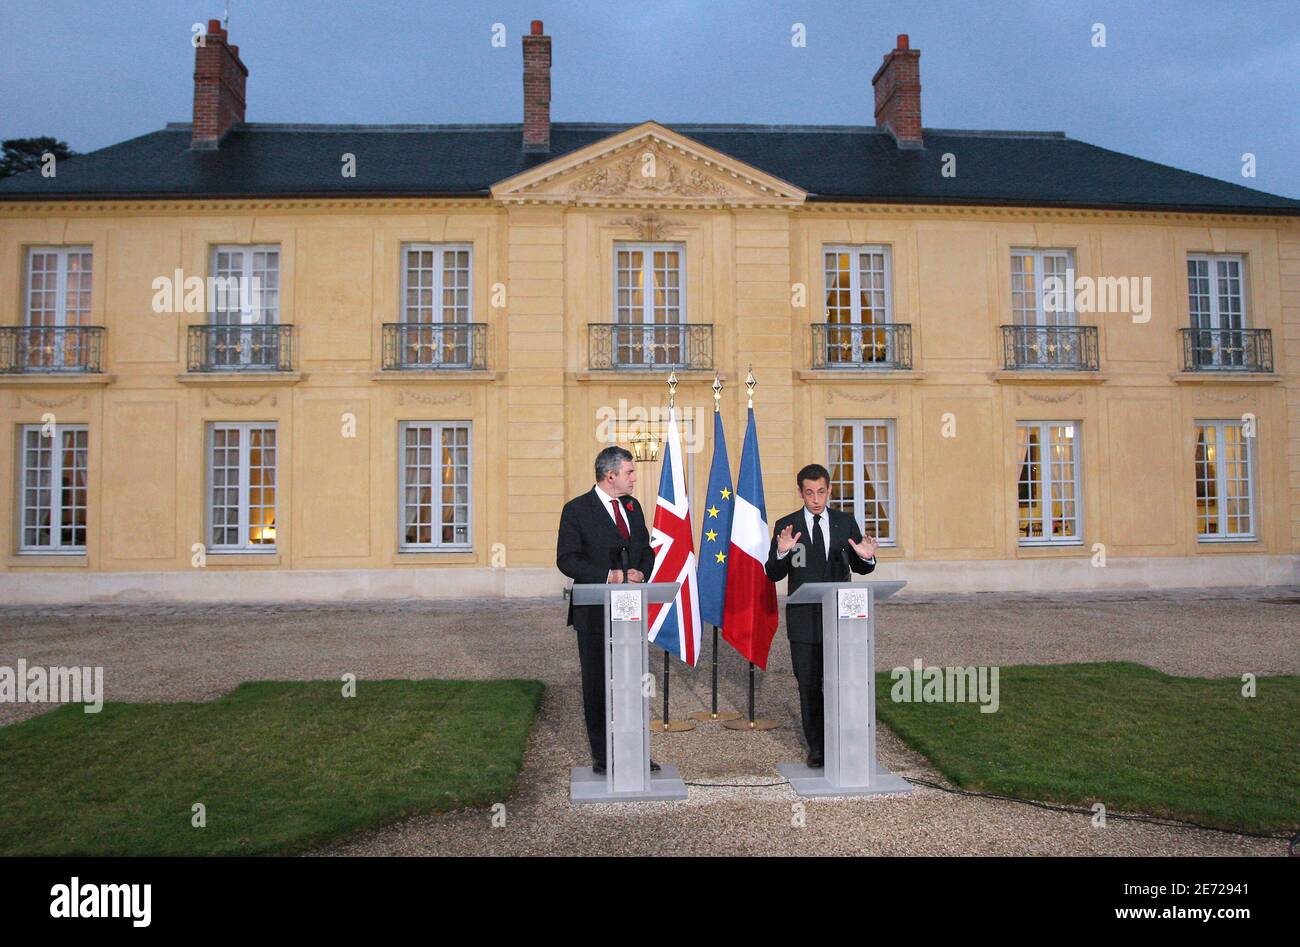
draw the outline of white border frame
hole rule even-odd
[[[472,419],[407,419],[398,421],[396,458],[397,492],[395,507],[396,550],[400,553],[458,552],[474,552],[475,507],[476,499],[474,485],[474,425]],[[467,486],[469,493],[467,505],[468,516],[466,524],[468,543],[407,544],[404,539],[406,523],[404,519],[405,505],[405,481],[404,436],[407,429],[413,426],[432,426],[439,432],[444,426],[464,426],[467,430]],[[441,490],[442,482],[436,486]]]
[[[1022,427],[1038,427],[1042,433],[1051,426],[1068,426],[1073,427],[1075,515],[1076,535],[1072,538],[1058,538],[1050,535],[1050,530],[1046,528],[1044,538],[1026,538],[1019,535],[1020,508],[1019,489],[1019,471],[1022,465],[1017,458],[1016,477],[1013,486],[1016,507],[1015,536],[1018,548],[1076,546],[1085,545],[1085,524],[1084,511],[1082,442],[1081,421],[1077,419],[1017,419],[1015,423],[1016,436],[1013,448],[1018,454],[1019,432]],[[1050,463],[1050,459],[1040,458],[1040,471],[1047,470],[1041,482],[1043,490],[1043,513],[1050,527]],[[1053,445],[1040,439],[1044,452],[1049,451]],[[1044,525],[1040,518],[1040,526]]]
[[[205,552],[209,555],[274,555],[280,551],[280,532],[282,525],[281,497],[282,447],[280,424],[275,420],[255,421],[208,420],[206,424],[204,458],[203,531]],[[213,546],[212,499],[212,466],[213,434],[219,428],[241,428],[242,434],[239,451],[239,472],[240,546]],[[269,428],[275,429],[275,495],[274,518],[276,537],[275,543],[254,545],[248,542],[249,522],[248,482],[249,444],[248,432],[251,428]]]
[[[861,440],[861,424],[886,425],[889,451],[888,466],[889,485],[891,493],[890,512],[891,539],[879,542],[880,548],[898,548],[898,542],[900,509],[897,470],[898,439],[897,432],[897,418],[828,418],[825,422],[823,437],[825,464],[829,473],[831,466],[829,428],[833,425],[855,425],[854,442],[855,458],[853,464],[853,473],[856,488],[862,463]],[[853,516],[860,529],[864,529],[864,520],[860,513],[864,499],[860,493],[855,493]]]
[[[18,424],[18,447],[15,466],[17,495],[16,502],[16,554],[22,556],[43,555],[87,556],[90,534],[90,448],[89,425],[84,423],[55,424],[53,440],[60,440],[63,431],[86,431],[86,544],[81,546],[24,546],[26,504],[25,499],[27,464],[26,443],[28,431],[39,431],[46,425],[38,423]],[[55,470],[62,472],[62,443],[51,448],[51,531],[53,538],[58,538],[62,528],[61,515],[63,510],[61,494],[61,476],[56,479]],[[55,522],[55,512],[59,513],[59,523]]]
[[[1257,451],[1255,445],[1258,435],[1258,427],[1254,436],[1242,438],[1246,446],[1247,478],[1249,493],[1249,509],[1251,530],[1249,534],[1222,534],[1206,535],[1199,532],[1200,524],[1195,512],[1196,492],[1195,427],[1213,427],[1216,433],[1214,446],[1217,453],[1221,456],[1223,447],[1223,428],[1227,425],[1245,427],[1241,419],[1222,419],[1194,418],[1193,423],[1193,488],[1192,492],[1194,525],[1197,544],[1209,544],[1259,541],[1259,511],[1257,503],[1258,480],[1256,474]],[[1226,525],[1226,517],[1223,468],[1221,464],[1216,464],[1216,476],[1215,483],[1219,496],[1220,507],[1219,520]]]

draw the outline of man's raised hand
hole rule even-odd
[[[867,536],[860,542],[855,542],[851,539],[848,540],[849,544],[863,561],[873,558],[879,545],[878,541],[874,537]]]
[[[777,539],[778,547],[778,553],[783,555],[796,545],[801,536],[801,532],[792,534],[793,526],[788,524],[778,535]]]

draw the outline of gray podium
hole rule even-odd
[[[778,764],[778,769],[800,796],[846,796],[909,792],[913,786],[878,763],[876,756],[876,689],[874,667],[875,619],[876,605],[904,587],[904,581],[806,583],[787,599],[787,604],[821,604],[823,616],[825,765],[822,770],[795,763]]]
[[[590,766],[571,768],[570,798],[573,803],[680,800],[688,798],[686,788],[675,766],[663,765],[660,772],[650,773],[649,695],[643,689],[643,681],[650,672],[648,654],[648,604],[674,600],[680,584],[672,582],[612,584],[576,584],[572,587],[573,605],[604,605],[605,623],[606,739],[606,774],[596,775]]]

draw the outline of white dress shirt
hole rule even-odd
[[[824,550],[824,557],[829,563],[829,546],[830,542],[829,531],[829,507],[822,511],[820,525],[822,534]],[[806,530],[803,535],[807,537],[807,542],[811,541],[814,523],[813,518],[814,514],[805,506],[803,510]],[[778,553],[778,559],[782,559],[789,554],[790,549],[783,553]],[[862,560],[869,563],[875,563],[874,554],[870,559]],[[857,555],[850,545],[849,550]]]
[[[621,499],[608,494],[598,484],[594,486],[593,490],[605,511],[610,517],[616,528],[618,522],[615,513],[611,506],[611,501],[615,501]],[[626,514],[624,511],[624,522],[627,523],[630,531],[630,523],[626,518]]]
[[[611,501],[622,501],[623,498],[619,498],[611,496],[602,489],[598,483],[593,487],[593,491],[613,523],[617,529],[618,522],[616,515],[611,505]],[[624,522],[630,531],[630,521],[627,517],[627,513],[625,509],[620,511],[624,518]],[[610,569],[610,574],[617,570]]]

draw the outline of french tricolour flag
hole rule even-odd
[[[681,587],[672,603],[650,603],[647,611],[649,641],[692,666],[697,663],[700,650],[701,628],[697,579],[697,567],[684,472],[684,462],[674,407],[670,412],[661,477],[651,533],[651,548],[656,556],[650,582],[679,582]]]
[[[764,568],[770,543],[754,413],[750,406],[733,508],[722,633],[724,638],[753,664],[765,670],[770,647],[778,625],[776,586],[768,579]]]

